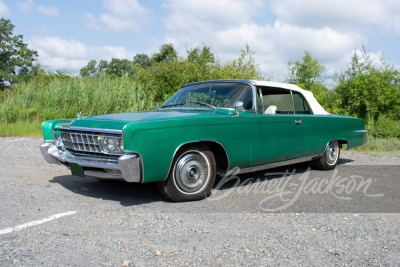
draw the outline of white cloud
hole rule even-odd
[[[337,0],[331,1],[309,0],[298,1],[296,0],[271,0],[271,7],[281,21],[285,23],[293,24],[304,27],[320,28],[323,27],[333,27],[345,30],[352,30],[366,26],[382,26],[393,21],[400,12],[400,1],[384,0],[379,1],[373,0]]]
[[[391,33],[393,33],[397,35],[400,35],[400,15],[394,17],[384,25],[385,30],[390,34]]]
[[[30,39],[29,44],[30,49],[38,51],[39,55],[38,61],[44,66],[52,70],[59,69],[66,69],[66,70],[74,73],[78,73],[80,69],[88,63],[88,61],[93,59],[98,61],[104,59],[109,61],[113,58],[126,58],[131,60],[136,53],[127,51],[126,49],[120,46],[113,46],[91,47],[73,39],[67,40],[57,37],[34,37]]]
[[[164,20],[168,30],[173,31],[191,31],[194,33],[199,30],[202,31],[213,31],[237,26],[251,21],[253,16],[262,5],[262,0],[208,0],[198,1],[176,0],[167,0],[163,6],[170,10],[170,15]]]
[[[34,4],[33,0],[26,0],[28,1],[21,2],[17,2],[17,6],[20,11],[25,14],[30,14],[34,6]]]
[[[54,17],[59,16],[59,12],[56,6],[39,6],[38,9],[41,13],[45,15],[50,17]]]
[[[10,11],[7,5],[5,4],[1,1],[0,2],[0,16],[5,17],[10,13]]]
[[[94,16],[94,15],[90,13],[86,13],[83,18],[83,22],[85,27],[91,29],[96,30],[100,30],[100,27],[97,20]]]
[[[139,4],[138,0],[103,0],[105,8],[108,10],[108,14],[102,14],[99,19],[106,25],[108,29],[118,34],[123,34],[127,33],[132,34],[137,34],[141,32],[141,25],[146,24],[151,20],[153,12],[145,7]]]
[[[262,12],[262,3],[255,1],[251,2],[238,0],[230,1],[221,0],[216,3],[210,0],[200,3],[182,0],[168,0],[164,6],[170,10],[170,14],[165,20],[168,31],[166,36],[161,43],[173,43],[181,55],[185,55],[186,46],[190,48],[204,44],[208,45],[222,62],[238,58],[240,51],[247,43],[252,50],[256,51],[256,62],[260,64],[260,70],[268,76],[272,76],[276,80],[283,80],[283,75],[287,75],[287,61],[301,59],[304,55],[304,51],[308,51],[323,64],[331,64],[335,67],[339,65],[345,67],[343,56],[349,53],[355,48],[366,42],[365,38],[354,31],[342,31],[329,27],[321,27],[315,28],[299,26],[277,19],[274,24],[260,25],[252,20],[257,11]],[[333,69],[327,67],[328,72],[333,74]]]
[[[255,57],[260,64],[262,72],[272,76],[277,80],[281,80],[283,75],[287,73],[287,64],[289,60],[294,60],[299,59],[304,55],[304,51],[310,51],[314,57],[319,59],[320,63],[335,62],[342,60],[342,56],[362,42],[362,37],[353,33],[342,33],[329,28],[317,29],[302,28],[277,21],[274,25],[266,25],[262,26],[254,24],[246,24],[239,27],[216,33],[214,37],[219,46],[219,50],[224,52],[219,54],[222,59],[226,59],[232,58],[232,53],[242,48],[248,43],[251,49],[257,52]],[[327,69],[328,72],[334,72],[330,69]],[[228,52],[225,58],[225,52]]]

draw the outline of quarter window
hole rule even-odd
[[[311,110],[305,98],[302,94],[298,92],[292,91],[295,111],[296,114],[311,114]]]

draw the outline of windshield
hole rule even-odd
[[[179,106],[197,106],[201,101],[207,108],[207,104],[220,108],[235,108],[234,106],[235,102],[239,101],[243,102],[244,109],[248,110],[252,109],[252,98],[253,98],[251,86],[246,84],[236,83],[206,83],[182,88],[161,106],[171,106],[175,107]]]

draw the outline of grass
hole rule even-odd
[[[368,136],[367,139],[367,143],[362,146],[351,149],[353,151],[360,151],[364,152],[369,151],[381,151],[381,152],[385,151],[396,152],[400,152],[400,139],[394,137],[384,138],[376,138],[372,136]]]
[[[2,137],[6,136],[11,137],[9,136],[28,137],[41,137],[43,136],[41,128],[41,123],[30,123],[26,122],[24,123],[18,123],[10,124],[0,123],[0,136]]]
[[[119,78],[113,78],[103,75],[99,77],[83,79],[75,77],[71,78],[38,77],[26,83],[21,83],[12,91],[5,96],[0,103],[0,124],[41,123],[42,121],[63,118],[75,118],[78,111],[82,111],[86,116],[93,115],[116,113],[123,112],[148,110],[157,105],[152,92],[146,87],[142,86],[126,76]]]
[[[23,82],[19,84],[10,91],[3,93],[3,97],[0,98],[0,136],[23,136],[38,137],[42,136],[41,123],[47,120],[67,118],[76,118],[78,111],[82,111],[85,116],[135,111],[142,111],[151,109],[158,104],[155,100],[153,92],[146,87],[135,82],[127,76],[119,78],[114,78],[104,75],[94,78],[83,79],[75,77],[71,77],[63,78],[43,75],[35,78],[27,82]]]

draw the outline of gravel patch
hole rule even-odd
[[[345,164],[352,165],[400,165],[400,152],[373,152],[375,151],[368,152],[359,152],[349,150],[351,151],[341,151],[340,160],[348,160]]]
[[[0,235],[0,266],[157,266],[331,266],[400,266],[400,214],[395,212],[386,213],[384,208],[375,213],[343,212],[301,212],[293,211],[268,213],[253,211],[259,205],[257,195],[250,192],[246,195],[235,192],[220,201],[203,201],[180,203],[165,202],[152,184],[131,184],[115,182],[101,182],[92,178],[73,177],[65,167],[47,164],[42,157],[38,147],[43,140],[39,138],[0,138],[0,224],[0,230],[49,217],[53,215],[73,211],[77,213],[14,232]],[[367,178],[372,177],[378,193],[388,189],[386,200],[398,207],[399,197],[394,182],[400,178],[399,172],[400,154],[366,153],[343,151],[338,169],[341,173],[348,174],[359,172]],[[317,206],[326,196],[300,199],[299,208]],[[241,176],[241,182],[250,177],[264,177],[264,172]],[[316,177],[329,173],[310,171]],[[350,203],[354,204],[366,198],[354,198]],[[367,199],[372,207],[379,199]],[[301,164],[297,169],[306,169]],[[381,181],[391,181],[391,185]]]

